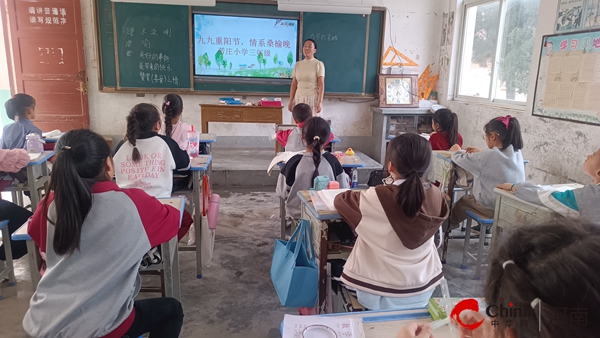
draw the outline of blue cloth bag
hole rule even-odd
[[[318,295],[318,267],[316,263],[312,241],[310,222],[307,220],[301,220],[297,228],[292,235],[289,241],[276,240],[273,258],[271,268],[271,278],[279,299],[282,306],[289,307],[315,307]]]

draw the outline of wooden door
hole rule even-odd
[[[35,97],[37,116],[33,123],[44,131],[59,129],[63,131],[72,129],[89,127],[89,120],[87,94],[87,84],[81,15],[80,0],[3,0],[7,7],[2,6],[3,21],[4,25],[11,82],[12,93],[26,93]]]

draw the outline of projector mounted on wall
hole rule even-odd
[[[278,10],[281,11],[308,12],[322,12],[331,13],[354,14],[371,14],[372,10],[372,4],[364,4],[365,0],[310,0],[306,1],[302,0],[278,0]]]
[[[140,3],[151,4],[172,5],[196,6],[216,6],[216,0],[110,0],[113,2],[117,2]]]

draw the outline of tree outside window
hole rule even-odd
[[[462,55],[458,89],[458,96],[480,97],[494,101],[503,100],[515,102],[526,102],[529,82],[529,78],[540,0],[501,0],[481,3],[467,7],[465,18]],[[501,12],[505,11],[504,17]]]

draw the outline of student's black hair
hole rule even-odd
[[[315,169],[312,179],[313,180],[320,174],[318,169],[321,161],[321,152],[324,144],[329,140],[330,134],[330,127],[327,121],[319,117],[312,117],[305,121],[302,131],[303,138],[312,150]]]
[[[55,156],[48,190],[53,192],[56,219],[47,219],[54,227],[53,248],[57,255],[69,255],[79,249],[83,223],[91,209],[93,200],[91,187],[98,182],[111,180],[106,170],[106,161],[110,154],[109,145],[103,137],[87,129],[77,129],[66,132],[55,144]],[[48,215],[49,202],[46,198],[44,205],[44,214]]]
[[[425,198],[425,193],[423,185],[422,178],[427,171],[431,162],[432,150],[430,143],[424,138],[414,133],[406,133],[396,137],[389,142],[387,150],[387,160],[392,163],[396,172],[402,176],[405,180],[400,186],[399,192],[396,196],[396,201],[401,207],[405,215],[409,218],[415,217],[421,208]]]
[[[6,112],[8,117],[13,121],[17,115],[20,118],[25,118],[28,110],[35,107],[36,103],[35,99],[31,96],[27,94],[20,93],[15,95],[10,99],[6,101],[5,106]]]
[[[599,336],[600,328],[600,234],[600,225],[578,220],[563,220],[540,225],[519,227],[509,233],[503,233],[498,244],[493,248],[490,258],[490,266],[485,291],[486,304],[510,308],[513,303],[512,316],[497,319],[499,326],[494,329],[502,338],[510,320],[512,321],[516,337],[563,338],[595,338]],[[586,321],[580,325],[574,324],[571,311],[579,311]],[[519,320],[527,320],[529,325],[519,325]],[[521,318],[529,312],[529,317]]]
[[[501,140],[503,145],[502,150],[506,149],[508,146],[513,145],[514,151],[519,150],[523,148],[523,141],[520,128],[520,125],[517,119],[509,115],[504,117],[498,117],[491,120],[485,125],[484,130],[487,135],[494,133],[498,134]],[[508,120],[508,129],[504,121]]]
[[[300,123],[304,122],[310,118],[312,117],[312,108],[307,104],[303,103],[299,103],[293,107],[292,112],[293,119],[298,123]]]
[[[156,106],[145,103],[140,103],[133,107],[127,118],[127,127],[126,138],[133,147],[132,158],[133,162],[139,162],[141,158],[140,153],[136,146],[136,139],[141,135],[145,133],[152,132],[156,123],[160,121],[160,115]]]
[[[308,38],[310,39],[307,39],[303,42],[305,43],[309,41],[313,43],[314,47],[314,49],[317,49],[317,44],[315,40]]]
[[[447,133],[448,139],[450,146],[458,144],[459,139],[458,134],[458,119],[457,114],[448,109],[439,109],[434,113],[433,118],[434,123],[439,124],[442,131]]]
[[[181,98],[178,94],[169,94],[164,97],[162,106],[162,110],[165,116],[164,122],[165,124],[165,134],[170,137],[172,133],[172,119],[176,118],[180,116],[183,110],[183,102]]]

